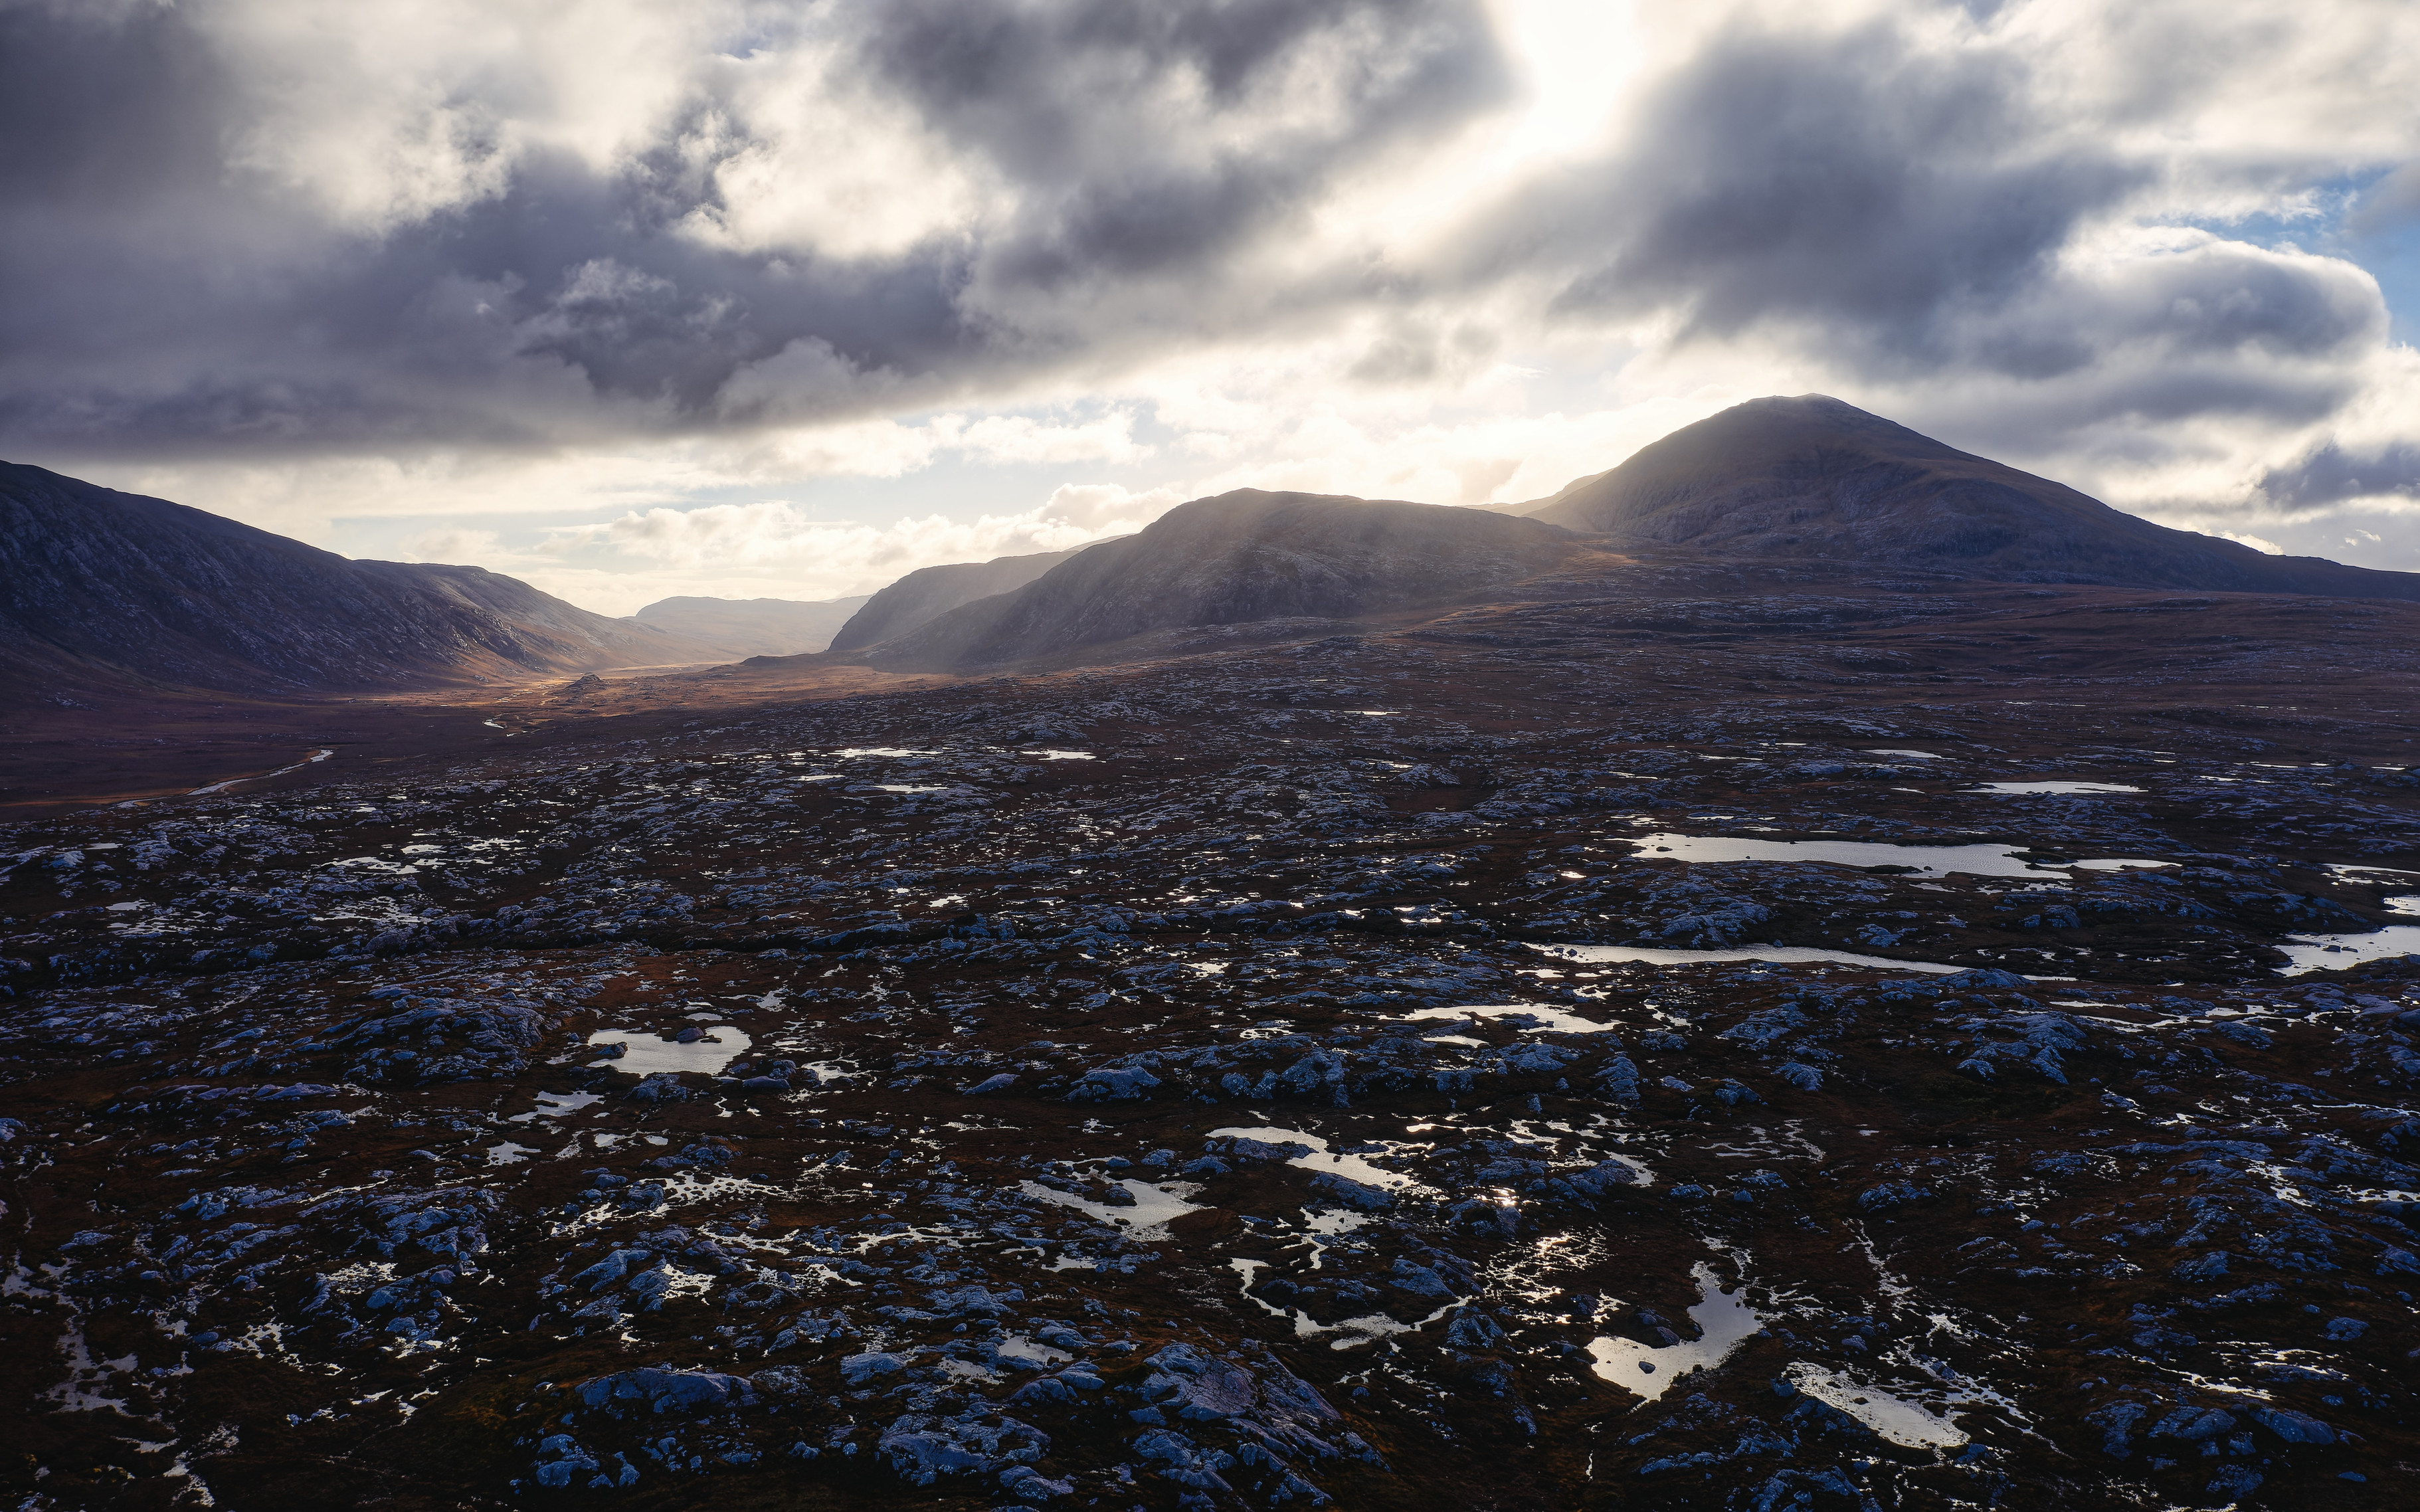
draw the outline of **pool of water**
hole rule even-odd
[[[1761,1329],[1764,1317],[1735,1292],[1723,1293],[1712,1266],[1701,1261],[1692,1269],[1702,1299],[1687,1312],[1702,1337],[1655,1348],[1623,1337],[1598,1337],[1588,1346],[1597,1378],[1620,1386],[1647,1401],[1654,1401],[1690,1374],[1718,1366],[1740,1343]]]
[[[551,1118],[566,1116],[603,1100],[600,1095],[584,1090],[564,1094],[541,1092],[536,1097],[537,1106],[535,1110],[512,1115],[507,1121],[518,1122],[532,1122],[541,1117]]]
[[[2348,864],[2330,864],[2323,868],[2340,882],[2389,885],[2410,882],[2420,882],[2420,872]]]
[[[1001,1359],[1022,1368],[1042,1368],[1074,1358],[1069,1353],[1033,1340],[1023,1334],[1007,1334],[998,1340],[998,1348]]]
[[[1990,783],[1970,790],[1999,795],[2024,795],[2133,794],[2139,793],[2144,789],[2131,785],[2085,781],[2055,781]]]
[[[1416,1323],[1404,1323],[1382,1313],[1350,1317],[1332,1324],[1321,1324],[1296,1307],[1277,1307],[1250,1291],[1258,1270],[1266,1268],[1267,1261],[1237,1257],[1230,1260],[1229,1267],[1239,1274],[1244,1298],[1267,1315],[1289,1321],[1296,1339],[1308,1339],[1326,1334],[1339,1335],[1330,1341],[1331,1349],[1343,1350],[1382,1340],[1393,1334],[1414,1333],[1441,1318],[1464,1299],[1457,1299]]]
[[[1594,1021],[1555,1006],[1527,1004],[1505,1004],[1421,1009],[1404,1016],[1409,1021],[1460,1021],[1474,1018],[1496,1020],[1527,1018],[1536,1022],[1518,1026],[1523,1032],[1555,1032],[1570,1034],[1593,1034],[1614,1031],[1619,1025]],[[1439,1036],[1435,1038],[1460,1037]]]
[[[750,1049],[752,1041],[744,1032],[729,1024],[706,1025],[704,1037],[685,1045],[644,1031],[603,1030],[593,1033],[586,1042],[591,1045],[625,1043],[628,1049],[622,1057],[601,1063],[612,1068],[644,1076],[659,1072],[691,1072],[714,1076]]]
[[[1313,1153],[1290,1160],[1287,1163],[1303,1168],[1329,1172],[1366,1185],[1388,1191],[1400,1191],[1416,1185],[1409,1177],[1381,1169],[1357,1157],[1330,1153],[1325,1138],[1296,1130],[1270,1127],[1229,1127],[1213,1130],[1212,1138],[1249,1138],[1271,1144],[1295,1143],[1311,1146]]]
[[[1925,1407],[1802,1361],[1784,1367],[1783,1376],[1802,1393],[1862,1423],[1889,1442],[1908,1448],[1948,1448],[1965,1444],[1970,1437],[1947,1417],[1936,1415]]]
[[[1658,965],[1682,965],[1753,961],[1791,964],[1830,963],[1931,974],[1947,974],[1970,969],[1961,966],[1895,959],[1818,948],[1772,945],[1728,950],[1697,950],[1592,944],[1559,944],[1538,947],[1563,959],[1583,963],[1639,963]]]
[[[2368,961],[2420,953],[2420,925],[2394,925],[2370,933],[2297,937],[2282,947],[2289,959],[2285,974],[2299,974],[2314,971],[2340,969]]]
[[[1027,1195],[1083,1210],[1099,1221],[1143,1229],[1155,1228],[1187,1213],[1202,1210],[1202,1205],[1190,1203],[1178,1193],[1128,1177],[1115,1183],[1136,1198],[1132,1207],[1116,1207],[1094,1201],[1032,1181],[1020,1182],[1019,1190]]]
[[[2159,861],[2123,858],[2053,864],[2022,860],[2018,849],[1999,842],[1956,846],[1928,846],[1836,840],[1777,841],[1730,836],[1703,836],[1659,832],[1631,838],[1638,860],[1670,860],[1700,865],[1749,862],[1819,862],[1855,867],[1901,866],[1919,873],[2035,878],[2060,875],[2073,866],[2100,869],[2169,865]]]

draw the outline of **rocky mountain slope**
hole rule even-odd
[[[869,600],[866,595],[828,600],[807,601],[768,598],[731,600],[699,597],[672,597],[643,607],[632,617],[651,627],[714,647],[734,659],[763,655],[783,656],[824,651],[834,636]]]
[[[1628,544],[1677,546],[1720,555],[1796,558],[1947,569],[1985,579],[2420,599],[2420,575],[2353,569],[2316,558],[2274,558],[2231,541],[2161,526],[2107,507],[2073,489],[1954,448],[1834,398],[1807,395],[1754,399],[1671,433],[1608,472],[1580,479],[1528,509],[1528,516],[1576,530],[1606,533]]]
[[[1045,657],[1163,630],[1306,616],[1342,617],[1437,603],[1568,566],[1589,553],[1566,532],[1533,522],[1474,510],[1326,495],[1242,490],[1182,505],[1133,537],[1091,546],[1018,590],[965,605],[872,649],[870,662],[901,670],[964,669]]]
[[[645,623],[594,615],[514,580],[473,567],[355,561],[188,507],[105,489],[29,465],[0,463],[0,667],[13,683],[182,685],[251,692],[365,688],[725,659],[716,647]]]
[[[960,606],[1022,587],[1077,554],[1078,550],[1001,557],[984,562],[940,565],[909,572],[872,596],[830,642],[830,650],[857,650],[904,634]]]

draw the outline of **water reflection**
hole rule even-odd
[[[1699,1330],[1702,1337],[1655,1348],[1624,1337],[1598,1337],[1588,1346],[1596,1377],[1633,1392],[1647,1402],[1658,1399],[1682,1377],[1719,1365],[1741,1342],[1761,1330],[1764,1319],[1738,1292],[1723,1293],[1712,1266],[1700,1261],[1691,1270],[1701,1292],[1701,1302],[1689,1309],[1688,1316]]]
[[[1857,867],[1897,867],[1915,872],[2034,878],[2056,875],[2079,865],[2096,870],[2133,866],[2157,867],[2170,864],[2149,859],[2116,858],[2081,862],[2026,861],[2021,848],[1991,843],[1958,846],[1929,846],[1837,840],[1776,841],[1730,836],[1705,836],[1659,832],[1630,839],[1639,850],[1636,859],[1678,861],[1699,865],[1747,862],[1820,862]]]
[[[615,1069],[642,1076],[661,1072],[690,1072],[713,1076],[749,1051],[752,1041],[749,1036],[731,1024],[706,1025],[701,1037],[686,1044],[644,1031],[619,1029],[597,1031],[586,1041],[591,1047],[620,1043],[627,1047],[621,1057],[602,1063]]]
[[[1890,1443],[1911,1448],[1948,1448],[1967,1443],[1969,1436],[1946,1417],[1938,1416],[1920,1404],[1904,1399],[1813,1364],[1802,1362],[1786,1366],[1782,1376],[1807,1395],[1836,1409],[1868,1426]]]
[[[2420,925],[2396,925],[2371,932],[2297,937],[2281,947],[2290,960],[2284,973],[2290,975],[2317,971],[2340,969],[2374,960],[2420,954]]]

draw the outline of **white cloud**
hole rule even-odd
[[[637,0],[589,0],[572,8],[535,0],[419,0],[365,7],[342,0],[204,0],[185,8],[248,106],[235,161],[296,186],[346,226],[377,232],[505,193],[515,169],[535,154],[560,151],[597,168],[611,168],[658,137],[715,56],[715,44],[745,23],[744,8],[717,0],[666,7]]]
[[[600,612],[628,613],[645,602],[675,593],[817,600],[866,593],[918,567],[1065,549],[1139,529],[1183,499],[1172,490],[1132,491],[1115,485],[1067,484],[1032,509],[958,520],[934,515],[875,525],[817,520],[786,501],[687,508],[657,507],[594,523],[549,527],[531,550],[511,554],[504,570]]]
[[[1138,492],[1114,484],[1066,484],[1055,489],[1039,512],[1043,517],[1104,535],[1125,534],[1148,523],[1174,506],[1187,501],[1188,494],[1175,488],[1162,487]]]
[[[410,539],[405,561],[458,565],[475,564],[492,565],[518,553],[509,553],[497,531],[466,528],[440,528],[420,532]]]
[[[690,211],[682,228],[706,244],[745,252],[817,253],[846,260],[896,256],[932,239],[959,237],[967,226],[996,219],[1006,189],[959,154],[901,101],[877,89],[845,52],[818,38],[791,47],[719,59],[719,108],[704,117],[679,138],[680,155],[714,184],[714,199]]]

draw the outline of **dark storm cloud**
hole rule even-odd
[[[330,226],[288,187],[241,162],[233,146],[248,127],[224,59],[183,11],[159,7],[115,15],[0,5],[0,438],[180,454],[203,445],[307,449],[414,443],[530,444],[638,429],[683,430],[761,418],[764,403],[719,403],[735,374],[803,341],[864,383],[829,381],[792,410],[829,414],[945,395],[988,377],[1016,376],[1117,334],[1087,329],[1081,307],[1101,287],[1196,275],[1295,212],[1303,196],[1361,156],[1464,119],[1502,89],[1502,70],[1477,10],[1462,0],[1210,0],[1150,7],[1076,0],[1000,8],[904,3],[845,12],[854,65],[1007,184],[1011,209],[998,221],[875,257],[737,252],[677,231],[686,216],[725,209],[683,129],[729,115],[706,84],[660,145],[610,174],[537,151],[517,160],[504,191],[377,231]],[[1333,91],[1332,106],[1293,124],[1268,87],[1305,70]],[[1277,125],[1226,133],[1220,111],[1252,111]],[[716,148],[726,160],[757,145],[742,138]]]
[[[1322,338],[1361,317],[1373,344],[1337,378],[1378,386],[1439,386],[1525,339],[1524,321],[1792,354],[1876,387],[1971,381],[2030,396],[2018,411],[2075,430],[2118,414],[2159,423],[2219,413],[2300,425],[2342,407],[2386,338],[2377,288],[2349,264],[2183,232],[2170,245],[2110,247],[2181,160],[2071,114],[2040,60],[1976,0],[1962,32],[1928,5],[1843,30],[1790,14],[1722,27],[1641,86],[1608,142],[1572,141],[1488,182],[1440,181],[1418,220],[1461,219],[1460,234],[1319,227],[1320,212],[1370,164],[1403,164],[1512,97],[1515,84],[1477,0],[875,0],[751,9],[753,35],[661,60],[681,93],[650,138],[609,159],[512,126],[551,86],[487,76],[493,59],[409,81],[465,108],[443,118],[473,183],[392,209],[336,209],[258,148],[282,131],[260,81],[309,70],[309,55],[264,58],[271,0],[0,5],[0,445],[116,455],[545,446],[884,413],[960,401],[1078,363],[1182,353],[1189,340]],[[748,164],[811,177],[817,166],[751,91],[785,75],[753,60],[835,49],[833,154],[909,211],[900,234],[827,237],[848,196],[751,221]],[[952,189],[845,140],[853,126],[927,142],[974,187]],[[2210,69],[2148,70],[2124,112],[2180,110]],[[2381,225],[2414,203],[2409,168],[2373,187],[2362,212]],[[340,109],[315,128],[353,130]]]
[[[1848,378],[1895,385],[1948,378],[2057,386],[2080,427],[2118,413],[2165,421],[2210,413],[2253,413],[2289,424],[2322,417],[2366,382],[2354,360],[2384,340],[2386,316],[2373,286],[2349,263],[2280,255],[2192,232],[2161,248],[2095,243],[2169,168],[2060,117],[2034,67],[2010,48],[1923,45],[1894,21],[1838,32],[1738,25],[1717,35],[1643,96],[1611,154],[1514,190],[1463,247],[1460,287],[1480,287],[1522,271],[1547,283],[1549,307],[1565,321],[1672,320],[1681,345],[1760,337],[1792,345]]]
[[[1353,6],[1305,5],[1296,0],[1244,0],[1191,7],[1140,7],[1115,0],[1003,10],[933,0],[900,0],[878,11],[866,56],[965,151],[988,158],[1016,181],[1037,188],[1015,228],[989,255],[994,276],[1045,287],[1098,273],[1136,274],[1212,261],[1292,208],[1340,164],[1369,148],[1441,130],[1501,96],[1505,81],[1491,38],[1477,11],[1419,0],[1372,0]],[[1177,68],[1201,80],[1215,108],[1241,108],[1311,49],[1346,48],[1363,54],[1338,79],[1343,117],[1276,131],[1277,152],[1199,151],[1201,145],[1156,140],[1150,105]],[[1292,102],[1280,98],[1251,102],[1280,115]]]
[[[295,244],[259,246],[227,227],[282,211],[276,198],[242,185],[192,210],[185,247],[90,235],[82,257],[58,245],[39,286],[15,266],[12,288],[43,288],[50,298],[11,331],[0,391],[0,434],[106,438],[114,444],[178,450],[207,440],[265,446],[373,444],[391,439],[517,444],[583,429],[677,426],[705,410],[732,371],[802,335],[816,335],[862,365],[930,372],[984,361],[979,341],[949,297],[954,271],[936,253],[802,278],[671,234],[631,182],[594,176],[574,163],[543,159],[522,164],[510,192],[380,237],[337,236],[298,221]]]
[[[2258,492],[2273,505],[2288,508],[2314,508],[2357,499],[2388,496],[2420,499],[2420,444],[2397,444],[2357,454],[2330,440],[2286,467],[2271,470],[2261,480]]]
[[[194,176],[216,177],[217,145],[204,125],[225,107],[223,73],[179,27],[151,17],[145,25],[100,13],[86,19],[67,7],[0,5],[0,184],[13,208],[91,206],[171,191]]]
[[[1953,305],[2005,303],[2035,282],[2081,221],[2111,206],[2142,182],[2145,173],[2086,149],[2041,150],[2049,131],[2031,114],[2021,67],[2002,55],[1917,53],[1887,25],[1828,38],[1741,31],[1720,38],[1649,100],[1621,156],[1597,165],[1590,182],[1545,187],[1529,210],[1550,241],[1601,234],[1611,253],[1569,280],[1557,303],[1567,311],[1683,309],[1690,333],[1727,337],[1772,318],[1808,318],[1854,327],[1884,352],[1941,352],[1941,316]],[[1591,225],[1556,208],[1575,198],[1598,208]]]

